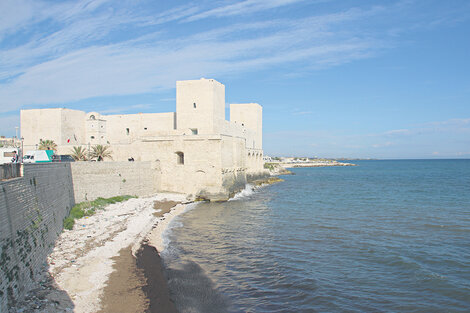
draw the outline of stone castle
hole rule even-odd
[[[198,80],[178,81],[176,85],[176,112],[115,115],[103,115],[96,112],[86,112],[62,108],[21,110],[21,134],[24,139],[24,151],[35,150],[40,140],[54,140],[59,154],[71,154],[72,147],[81,146],[87,149],[98,144],[111,146],[113,161],[151,161],[154,170],[158,171],[158,190],[184,193],[216,200],[223,200],[244,187],[247,181],[266,175],[263,166],[262,133],[262,108],[258,103],[230,104],[230,121],[225,120],[225,86],[213,79],[202,79]]]

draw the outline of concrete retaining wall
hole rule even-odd
[[[75,162],[71,164],[73,180],[73,185],[76,203],[101,197],[107,198],[119,195],[128,195],[145,196],[152,195],[158,192],[160,181],[160,171],[157,163],[148,161],[150,162]]]
[[[5,164],[1,164],[0,167],[0,180],[10,179],[13,178],[20,177],[21,175],[21,168],[22,164],[18,163],[7,163]]]
[[[33,278],[43,269],[47,256],[52,250],[55,241],[62,230],[63,220],[68,214],[70,209],[74,204],[71,169],[70,164],[33,164],[24,166],[24,176],[0,182],[0,312],[8,312],[8,307],[10,307],[30,289]]]

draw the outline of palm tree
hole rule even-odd
[[[92,147],[91,158],[95,158],[98,161],[102,161],[106,158],[108,158],[112,160],[112,151],[108,150],[111,148],[109,146],[97,145],[96,145]]]
[[[80,146],[74,146],[71,154],[72,158],[76,161],[85,161],[87,160],[86,153],[86,149]]]
[[[38,149],[41,150],[51,150],[56,151],[57,149],[57,144],[52,140],[44,140],[40,139],[40,141]]]

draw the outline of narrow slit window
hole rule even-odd
[[[197,107],[196,103],[193,103],[193,108],[196,108]]]
[[[129,135],[130,131],[130,129],[128,128],[126,128],[126,134]]]
[[[182,152],[176,152],[177,158],[177,164],[185,165],[184,164],[184,153]]]

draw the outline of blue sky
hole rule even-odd
[[[146,112],[166,112],[175,110],[175,80],[213,78],[226,84],[226,103],[259,102],[264,110],[264,151],[270,155],[394,158],[470,158],[470,2],[453,0],[356,1],[298,0],[127,1],[87,0],[80,1],[0,0],[0,135],[12,136],[19,125],[19,109],[61,107],[112,114]]]

